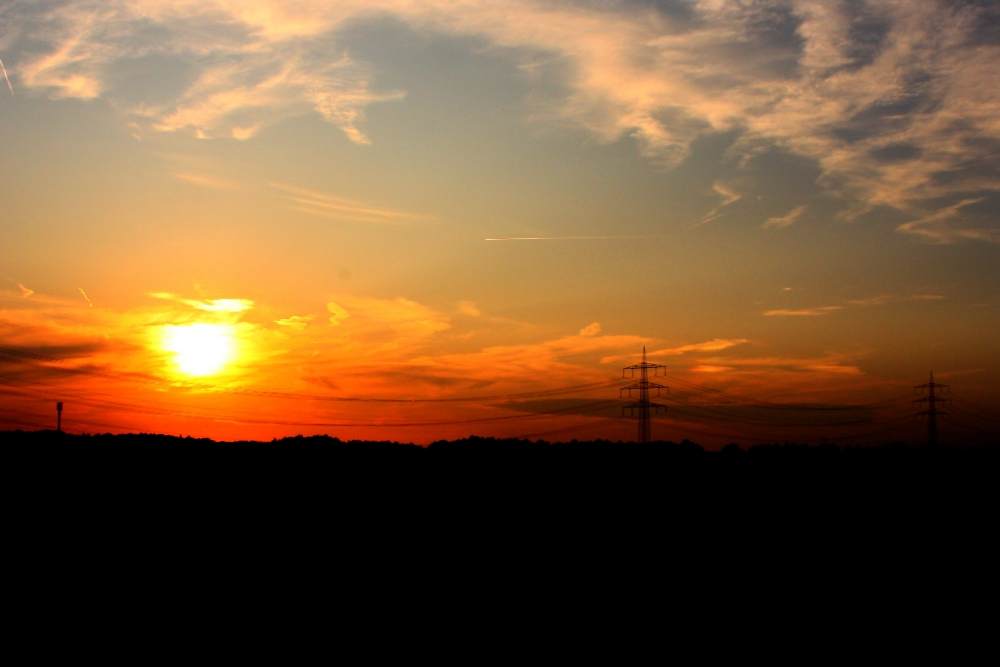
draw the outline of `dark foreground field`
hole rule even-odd
[[[572,506],[634,504],[637,513],[656,507],[672,512],[728,505],[727,512],[739,512],[755,502],[793,509],[802,503],[847,507],[878,501],[905,510],[919,505],[976,511],[997,499],[1000,447],[912,447],[899,444],[870,448],[782,444],[753,446],[746,451],[730,444],[720,452],[707,452],[695,443],[655,442],[643,445],[605,441],[554,443],[472,437],[456,441],[442,441],[423,447],[392,442],[344,441],[327,436],[285,438],[268,442],[225,442],[151,434],[73,435],[51,431],[0,431],[0,455],[8,485],[28,484],[56,495],[72,492],[88,497],[114,491],[133,497],[165,496],[181,502],[193,496],[229,495],[247,500],[270,496],[279,502],[317,500],[342,495],[351,502],[391,503],[404,498],[403,512],[438,502],[460,506],[470,502],[512,506],[544,500]]]
[[[712,595],[733,596],[750,585],[749,601],[772,600],[776,590],[795,591],[790,606],[837,598],[924,596],[933,578],[937,591],[980,591],[986,573],[995,570],[1000,448],[849,448],[776,445],[709,453],[694,443],[621,444],[604,441],[553,444],[474,438],[422,447],[388,442],[344,442],[329,436],[229,443],[154,435],[80,436],[47,432],[0,432],[0,473],[5,495],[9,552],[19,559],[18,571],[44,572],[27,580],[59,592],[85,590],[84,601],[100,595],[107,580],[134,587],[135,598],[198,599],[216,588],[252,607],[259,599],[263,579],[272,589],[319,597],[317,603],[336,605],[346,587],[362,588],[371,614],[383,613],[382,602],[404,598],[413,615],[438,598],[444,582],[470,600],[544,600],[558,588],[560,601],[589,606],[599,596],[671,599],[681,589],[725,588]]]

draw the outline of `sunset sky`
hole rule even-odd
[[[653,424],[654,437],[715,444],[748,438],[884,438],[886,422],[849,411],[852,425],[808,430],[750,415],[761,404],[892,405],[893,437],[919,438],[909,401],[930,370],[960,398],[1000,411],[1000,5],[988,0],[537,0],[85,0],[0,2],[0,400],[0,428],[54,428],[54,401],[65,401],[64,427],[72,432],[141,431],[236,439],[315,433],[423,443],[468,435],[635,439],[635,422],[617,418],[621,368],[637,362],[643,348],[667,369],[670,413]]]

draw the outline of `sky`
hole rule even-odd
[[[639,362],[644,345],[670,389],[652,435],[710,445],[770,439],[853,442],[923,437],[910,400],[932,370],[972,415],[1000,412],[1000,3],[985,0],[622,0],[618,1],[270,0],[0,1],[0,428],[50,428],[56,401],[64,401],[63,426],[72,432],[160,432],[230,440],[316,433],[422,443],[469,435],[634,440],[636,422],[620,418],[622,368]]]

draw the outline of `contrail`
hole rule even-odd
[[[83,289],[78,287],[78,289],[86,300],[87,300],[89,305],[88,307],[92,307],[93,305],[92,303],[87,296]]]
[[[3,65],[2,60],[0,60],[0,70],[2,70],[3,75],[6,82],[11,93],[12,97],[15,97],[14,92],[10,81],[8,77],[6,69]]]
[[[650,238],[668,238],[668,235],[637,235],[633,236],[574,236],[552,237],[520,237],[488,238],[484,241],[510,241],[533,240],[577,240],[600,239],[627,239]]]

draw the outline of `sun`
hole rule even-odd
[[[234,358],[236,345],[231,326],[226,325],[199,323],[190,325],[166,327],[164,332],[163,349],[174,354],[174,360],[180,372],[190,376],[208,376],[219,372]]]

